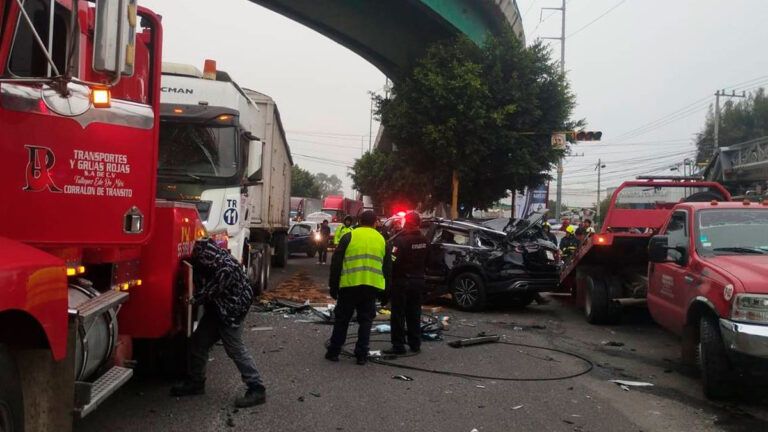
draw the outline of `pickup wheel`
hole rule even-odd
[[[24,413],[21,383],[17,367],[14,358],[6,347],[0,344],[0,431],[7,432],[20,432],[24,430]]]
[[[699,361],[703,383],[703,388],[705,396],[712,399],[721,399],[731,397],[735,394],[734,378],[736,378],[734,370],[730,363],[720,331],[719,324],[716,318],[710,315],[705,315],[700,320],[700,328]]]
[[[602,278],[597,276],[587,275],[584,279],[584,311],[587,322],[594,324],[610,324],[618,321],[620,315],[612,303],[606,281]]]
[[[458,275],[451,281],[451,291],[453,303],[460,309],[466,311],[477,311],[481,310],[485,307],[486,299],[486,294],[484,284],[481,277],[474,273],[466,272]]]

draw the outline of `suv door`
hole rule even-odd
[[[471,248],[470,241],[471,237],[468,231],[456,228],[438,224],[432,232],[432,236],[428,237],[430,241],[429,250],[425,272],[427,280],[445,285],[448,281],[451,272],[456,265],[465,262]]]

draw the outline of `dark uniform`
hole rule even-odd
[[[421,301],[425,283],[425,268],[428,250],[428,239],[419,231],[420,221],[417,214],[415,222],[412,218],[407,219],[405,230],[392,240],[392,280],[389,293],[391,304],[391,335],[392,349],[387,351],[397,354],[405,353],[406,340],[412,351],[419,352],[421,343]]]

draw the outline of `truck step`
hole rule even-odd
[[[82,389],[90,390],[90,394],[80,399],[88,401],[85,405],[75,408],[75,416],[80,419],[86,416],[96,409],[98,406],[131,378],[133,374],[133,370],[128,368],[115,366],[110,369],[93,383],[88,383],[78,382],[78,387]]]
[[[110,290],[81,304],[76,307],[76,312],[78,316],[86,322],[97,317],[106,311],[124,302],[128,299],[129,295],[128,293],[115,290]]]

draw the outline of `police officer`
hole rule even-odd
[[[343,226],[338,227],[335,233],[334,238],[334,246],[338,246],[340,242],[344,235],[352,231],[353,230],[352,226],[353,220],[351,216],[347,216],[344,218],[344,222]]]
[[[419,352],[421,343],[421,298],[425,283],[424,269],[426,265],[428,241],[420,230],[421,222],[420,216],[414,212],[410,212],[405,215],[403,231],[392,240],[392,282],[390,287],[389,296],[391,303],[391,349],[383,351],[387,354],[405,354],[406,335],[408,345],[412,352]]]
[[[348,328],[353,312],[357,311],[358,335],[354,352],[358,365],[365,365],[367,361],[371,327],[376,314],[376,299],[384,297],[391,264],[391,256],[385,241],[381,234],[373,228],[376,221],[376,214],[371,211],[365,211],[359,216],[360,226],[346,234],[342,237],[332,257],[329,280],[330,294],[337,302],[335,310],[335,323],[325,358],[331,361],[338,361],[341,350],[346,340]]]

